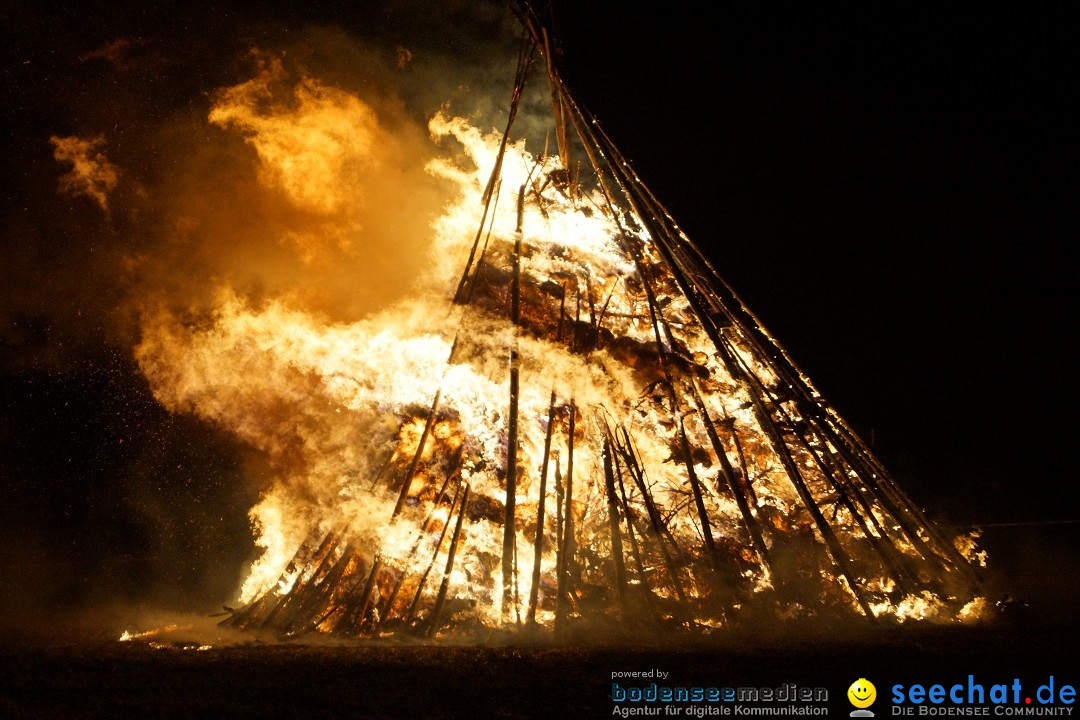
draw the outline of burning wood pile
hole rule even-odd
[[[963,620],[984,612],[976,567],[982,559],[970,537],[948,538],[935,529],[686,236],[559,79],[537,17],[523,7],[524,38],[506,131],[485,136],[459,117],[436,116],[429,131],[467,159],[432,163],[429,171],[456,184],[459,197],[435,223],[434,295],[410,298],[385,316],[349,326],[327,326],[277,303],[259,310],[225,297],[211,328],[190,333],[164,323],[140,347],[140,361],[159,394],[216,419],[232,416],[237,433],[279,458],[298,457],[305,477],[282,480],[253,512],[263,551],[243,589],[243,603],[222,624],[292,636],[316,633],[363,638],[405,633],[442,637],[494,630],[564,634],[585,627],[629,627],[705,633],[750,619],[834,616]],[[546,57],[558,154],[534,154],[509,138],[519,103],[537,57]],[[265,382],[258,417],[232,409],[247,390],[223,384],[196,389],[194,369],[228,357],[248,369],[246,382]],[[288,427],[287,442],[263,430],[253,423]]]

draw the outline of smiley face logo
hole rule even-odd
[[[848,698],[852,705],[858,708],[866,708],[873,704],[876,698],[876,689],[874,685],[864,678],[860,678],[849,687],[847,693]]]

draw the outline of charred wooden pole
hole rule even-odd
[[[281,612],[295,603],[302,594],[308,583],[312,579],[322,570],[327,559],[336,547],[340,539],[340,535],[336,532],[331,532],[326,536],[314,555],[310,559],[310,563],[318,563],[313,571],[306,575],[301,573],[291,587],[289,592],[284,595],[260,623],[263,627],[270,627]]]
[[[686,434],[684,420],[681,416],[678,420],[680,442],[691,487],[693,498],[711,567],[716,574],[719,582],[723,581],[717,550],[712,532],[711,522],[705,506],[701,483],[694,468],[692,453]]]
[[[445,495],[448,486],[452,479],[456,477],[460,469],[460,462],[464,448],[463,444],[456,453],[452,462],[451,469],[446,475],[437,495],[427,516],[421,525],[416,537],[404,561],[400,572],[389,595],[382,604],[377,625],[388,620],[400,591],[408,574],[407,569],[408,565],[418,550],[421,543],[431,529],[433,518],[438,507]]]
[[[383,558],[377,554],[373,559],[372,567],[363,585],[359,586],[360,594],[355,602],[349,602],[346,614],[340,619],[335,627],[335,631],[339,631],[351,635],[355,635],[363,624],[368,608],[371,596],[377,583],[378,575],[384,566]]]
[[[571,351],[577,353],[580,347],[579,339],[580,337],[581,311],[581,290],[580,281],[575,275],[575,299],[576,305],[575,316],[571,346]]]
[[[444,539],[452,521],[452,512],[457,503],[461,490],[460,485],[451,500],[449,511],[433,550],[429,563],[419,580],[407,613],[404,620],[407,625],[412,623],[421,598],[424,587],[437,559]]]
[[[622,465],[619,461],[619,456],[617,452],[612,452],[612,458],[614,465],[614,476],[618,484],[620,506],[624,515],[628,538],[631,546],[631,551],[638,573],[639,582],[643,585],[645,584],[644,566],[641,557],[640,550],[633,527],[630,508],[624,483]],[[615,441],[612,437],[611,442],[613,451],[615,448]]]
[[[428,437],[435,422],[442,391],[441,386],[436,393],[415,452],[409,467],[403,479],[396,503],[391,516],[395,518],[399,515],[404,506],[413,477],[414,478],[423,454]]]
[[[686,241],[667,213],[635,175],[607,137],[601,133],[600,142],[614,160],[608,166],[629,202],[654,237],[656,247],[717,349],[723,354],[726,341],[705,305],[710,304],[740,330],[757,351],[759,360],[772,369],[794,389],[811,417],[824,413],[829,416],[828,408],[811,394],[808,382],[803,374],[721,278],[720,285],[731,297],[735,311],[722,303],[702,285],[702,280],[691,270],[686,248],[700,255],[699,251]],[[940,536],[934,526],[918,516],[910,502],[888,502],[888,491],[879,495],[916,547],[927,558],[928,544],[919,536],[918,527],[922,525],[943,551],[937,554],[946,570],[958,566],[977,579],[970,564],[947,542],[939,540]],[[834,418],[841,428],[848,431],[848,442],[837,442],[838,447],[864,452],[871,470],[860,475],[870,488],[877,489],[877,469],[884,479],[887,475],[858,438],[838,419]],[[829,541],[831,530],[823,533],[829,548],[868,616],[873,616],[852,577],[844,569],[847,564],[845,557],[837,557],[834,551],[839,546]],[[771,425],[770,418],[758,416],[773,441],[783,442]],[[905,514],[917,515],[917,522],[909,524],[905,519]],[[777,448],[782,460],[786,450]],[[801,477],[794,477],[792,483],[801,483]],[[726,363],[731,370],[730,358],[725,358]],[[589,134],[595,142],[597,136]],[[701,262],[711,270],[706,261]]]
[[[569,113],[557,73],[549,35],[546,27],[540,22],[532,8],[527,2],[521,1],[512,8],[527,32],[536,44],[540,46],[546,61],[558,149],[563,166],[569,175],[571,167],[571,148],[567,131],[566,122]]]
[[[625,614],[628,608],[627,585],[618,509],[618,500],[615,489],[614,474],[612,462],[613,449],[610,434],[605,433],[602,453],[603,459],[605,483],[607,498],[609,526],[611,538],[612,556],[615,568],[615,577],[622,609]]]
[[[430,636],[437,632],[439,619],[444,605],[448,590],[456,552],[463,522],[466,512],[469,494],[469,484],[464,482],[461,505],[454,532],[451,541],[447,560],[435,605],[429,620],[426,635]]]
[[[510,359],[510,404],[507,429],[508,439],[506,477],[506,497],[503,534],[502,561],[502,615],[505,620],[514,601],[514,586],[516,578],[514,563],[516,543],[516,511],[518,431],[519,375],[519,354],[517,336],[517,327],[520,321],[520,282],[524,197],[527,184],[522,184],[518,199],[513,272],[511,283],[511,319],[515,334]]]
[[[747,386],[759,424],[767,435],[774,450],[784,467],[789,480],[792,484],[821,534],[837,568],[855,597],[859,606],[868,619],[875,620],[875,615],[851,567],[850,559],[832,528],[822,513],[805,482],[799,469],[794,461],[784,440],[764,404],[762,397],[764,391],[756,377],[743,367],[741,376],[747,380]],[[719,348],[731,367],[741,367],[736,353],[725,343]]]
[[[686,596],[679,578],[678,568],[665,544],[665,535],[678,552],[678,547],[673,537],[668,532],[663,520],[647,486],[644,475],[634,455],[628,432],[623,428],[624,441],[623,456],[627,462],[627,469],[638,488],[646,507],[653,539],[660,552],[671,580],[671,584],[680,602],[686,603]]]
[[[730,436],[738,457],[742,480],[740,486],[744,489],[746,496],[752,507],[756,507],[757,503],[756,494],[743,447],[739,434],[735,427],[736,418],[725,415],[724,419],[721,422],[729,428]]]
[[[236,626],[242,628],[246,627],[249,620],[258,620],[262,611],[269,605],[269,593],[266,593],[224,619],[217,624],[221,626]],[[301,558],[318,536],[313,530],[299,546],[284,569],[280,574],[274,586],[281,586],[293,572],[297,571],[297,566],[308,561]],[[331,534],[326,534],[322,540],[323,545],[331,541]],[[227,606],[225,610],[231,610]]]
[[[455,302],[462,302],[464,290],[468,281],[473,262],[486,221],[496,186],[501,178],[501,171],[512,126],[517,114],[527,77],[534,58],[537,43],[529,42],[524,37],[519,50],[518,60],[507,123],[490,177],[483,196],[484,209],[483,216],[455,293]]]
[[[317,590],[313,590],[309,598],[299,608],[285,627],[289,634],[294,635],[315,629],[326,616],[325,612],[326,606],[346,569],[352,559],[353,547],[346,543],[339,558],[327,574],[324,580],[317,585]]]
[[[601,349],[602,345],[601,340],[602,336],[601,331],[603,324],[610,302],[615,290],[620,280],[616,279],[608,293],[607,297],[601,309],[596,321],[596,349]]]
[[[563,519],[564,497],[564,486],[562,473],[558,455],[555,456],[554,479],[556,502],[556,534],[555,538],[556,554],[556,583],[562,571],[562,551],[564,535],[564,523]]]
[[[435,395],[423,430],[409,467],[402,482],[396,503],[390,519],[396,518],[403,508],[413,479],[417,471],[423,455],[427,440],[436,421],[442,392],[441,385]],[[452,364],[459,345],[460,335],[460,329],[454,339],[447,360],[447,365]]]
[[[883,524],[860,488],[854,486],[847,474],[849,467],[826,446],[819,451],[813,450],[816,459],[823,469],[827,467],[842,485],[849,490],[855,502],[874,529],[879,539],[882,553],[887,555],[900,573],[904,574],[909,588],[914,589],[922,585],[917,572],[912,566],[911,559],[899,551],[887,527]]]
[[[892,544],[885,542],[885,535],[880,536],[871,530],[864,516],[856,506],[858,502],[877,529],[882,529],[874,514],[861,496],[854,492],[849,492],[850,484],[844,476],[842,467],[838,473],[814,445],[795,427],[797,423],[793,420],[776,397],[769,393],[773,406],[791,429],[790,433],[801,445],[814,461],[822,475],[837,494],[839,504],[845,507],[883,563],[885,569],[891,573],[898,586],[908,591],[917,590],[918,580],[911,576],[903,566],[903,561]],[[850,496],[855,494],[855,501]]]
[[[686,433],[684,419],[681,412],[679,399],[675,389],[675,383],[667,359],[667,346],[674,346],[673,337],[659,307],[656,296],[639,250],[631,245],[624,232],[623,240],[632,257],[639,272],[646,295],[657,347],[658,357],[668,394],[669,408],[673,421],[677,424],[680,445],[710,565],[714,572],[716,582],[722,586],[726,584],[720,566],[710,520],[705,506],[701,485],[694,467],[692,454]],[[662,329],[668,341],[665,345]]]
[[[566,315],[565,307],[566,297],[566,289],[564,284],[563,291],[560,301],[559,316],[556,335],[557,342],[561,343],[563,339],[564,320]]]
[[[292,629],[297,623],[301,623],[315,613],[318,609],[311,607],[317,603],[336,564],[335,553],[340,543],[340,539],[327,552],[314,571],[307,579],[303,585],[295,588],[288,604],[282,608],[274,625],[285,631]]]
[[[568,459],[564,493],[565,497],[565,510],[563,514],[563,536],[559,551],[556,614],[556,632],[561,631],[565,623],[570,589],[570,580],[569,576],[572,559],[574,536],[574,527],[572,509],[573,487],[573,465],[576,406],[572,399],[569,406],[568,443]]]
[[[325,599],[328,603],[333,597],[334,591],[338,589],[338,585],[354,561],[358,569],[362,567],[362,561],[359,555],[350,545],[346,545],[341,558],[332,572],[336,573],[340,565],[341,572],[337,576],[332,587],[327,587]],[[352,593],[353,588],[342,587],[343,593],[333,604],[323,608],[321,613],[310,622],[307,629],[314,630],[332,618],[342,610]],[[336,630],[342,618],[339,617],[332,627]]]
[[[586,148],[595,147],[605,151],[610,159],[607,166],[627,201],[653,237],[655,246],[721,356],[733,377],[737,378],[744,375],[722,336],[708,321],[709,316],[702,304],[698,288],[691,285],[684,267],[672,249],[662,214],[649,204],[639,188],[640,182],[606,136],[597,136],[584,121],[579,109],[570,100],[576,127],[582,136]],[[763,427],[792,482],[819,529],[832,556],[866,616],[873,620],[874,615],[851,570],[847,555],[814,501],[784,443],[763,406],[759,389],[751,386],[751,394],[759,422]],[[648,295],[652,295],[637,248],[628,246],[642,275]],[[654,314],[654,328],[659,336],[659,330],[656,325],[654,300],[650,299],[650,309]],[[602,183],[608,202],[612,202],[606,183]],[[598,170],[602,166],[594,160],[593,164]],[[750,372],[748,377],[757,380]]]
[[[596,321],[595,304],[595,299],[592,282],[591,274],[586,266],[585,280],[587,296],[589,319],[590,326],[594,335],[597,335],[598,329]],[[595,348],[595,338],[589,338],[592,340],[588,349],[590,350]]]
[[[623,477],[623,467],[619,460],[619,452],[614,452],[613,458],[621,505],[625,520],[627,534],[630,544],[632,556],[634,560],[638,580],[637,589],[643,596],[647,605],[655,617],[659,620],[659,612],[655,602],[656,598],[651,591],[635,529],[628,497]],[[617,450],[617,441],[612,437],[612,448]]]
[[[697,478],[685,433],[672,375],[665,361],[666,347],[661,335],[661,315],[639,249],[632,245],[627,234],[619,223],[620,233],[625,249],[634,261],[646,293],[662,371],[668,390],[672,417],[678,424],[685,465],[694,496],[702,532],[711,564],[718,584],[723,584],[723,580],[708,515],[704,507],[700,484]],[[594,152],[602,147],[587,125],[583,121],[583,116],[567,94],[565,99],[571,111],[570,116],[597,173],[601,188],[613,217],[617,217],[611,191],[600,170],[601,165]],[[636,209],[620,178],[613,168],[613,177]],[[560,92],[566,93],[560,84]]]
[[[516,622],[519,626],[522,622],[521,611],[521,603],[519,583],[518,556],[517,546],[515,542],[513,549],[513,605]]]
[[[546,486],[555,413],[555,406],[556,394],[552,389],[549,405],[549,409],[540,478],[539,497],[537,512],[533,565],[527,615],[527,624],[534,625],[537,606],[541,571],[541,565],[544,531],[546,496]]]
[[[735,477],[735,472],[702,397],[699,392],[695,383],[692,379],[690,384],[702,421],[721,467],[721,473],[727,487],[738,507],[748,534],[755,549],[763,564],[773,573],[774,570],[770,554],[763,537],[760,525],[749,503],[747,495],[737,483]]]
[[[480,265],[484,262],[494,226],[495,214],[497,212],[501,191],[502,184],[501,179],[496,181],[494,192],[494,197],[491,204],[491,219],[487,227],[487,231],[484,237],[484,243],[480,251],[480,255],[476,262],[478,270]],[[477,287],[478,280],[480,279],[480,272],[474,272],[468,279],[464,289],[461,294],[456,300],[464,305],[471,302]]]
[[[374,489],[385,474],[396,456],[399,448],[395,447],[386,453],[385,460],[381,463],[378,471],[373,477],[368,487],[369,491]],[[402,423],[399,421],[398,433],[400,433]]]

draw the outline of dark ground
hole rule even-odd
[[[829,716],[844,716],[851,710],[844,693],[853,681],[863,676],[878,686],[877,716],[888,716],[892,685],[965,683],[969,674],[986,687],[1018,678],[1027,694],[1054,676],[1056,686],[1078,683],[1080,666],[1072,645],[1076,627],[1022,622],[986,627],[911,627],[850,633],[844,638],[826,636],[733,638],[681,648],[660,645],[620,647],[468,647],[386,644],[330,647],[309,645],[241,645],[196,652],[109,641],[31,647],[9,646],[0,651],[0,717],[346,717],[350,718],[535,717],[583,718],[612,716],[611,672],[657,668],[668,672],[670,686],[775,687],[787,683],[828,689]]]
[[[775,687],[785,683],[828,688],[830,715],[847,718],[846,687],[862,676],[878,687],[877,715],[886,716],[891,685],[965,683],[968,673],[987,686],[1019,679],[1028,693],[1054,676],[1056,684],[1080,685],[1080,663],[1076,652],[1080,615],[1076,584],[1080,562],[1059,548],[1075,546],[1080,526],[1018,526],[987,528],[983,540],[991,559],[986,578],[989,599],[1013,598],[1009,612],[981,626],[915,624],[870,628],[855,620],[842,627],[782,625],[679,645],[669,642],[569,646],[427,645],[397,642],[350,645],[264,644],[249,636],[224,637],[206,616],[191,614],[174,619],[122,607],[64,621],[25,614],[21,631],[10,623],[0,631],[0,718],[15,717],[346,717],[350,718],[531,717],[611,717],[610,685],[612,671],[658,668],[669,672],[672,686]],[[166,646],[157,650],[143,641],[116,642],[120,629],[145,630],[172,622],[193,623],[204,628],[153,638]],[[180,650],[201,644],[214,645],[209,651]]]

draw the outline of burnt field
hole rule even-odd
[[[614,705],[610,699],[612,673],[658,670],[669,674],[659,683],[671,686],[732,687],[778,687],[786,684],[827,689],[829,715],[847,716],[846,688],[861,676],[877,684],[877,716],[889,716],[892,685],[967,683],[969,674],[986,687],[1019,679],[1027,695],[1054,676],[1056,685],[1076,684],[1080,667],[1074,648],[1076,625],[1049,625],[1030,618],[982,627],[918,627],[846,630],[842,633],[732,637],[677,645],[661,642],[625,647],[602,647],[410,644],[399,642],[327,645],[247,642],[201,650],[181,637],[152,646],[144,642],[94,641],[8,644],[0,652],[0,717],[348,717],[352,718],[483,717],[611,717]],[[655,679],[620,679],[622,685],[656,683]]]

